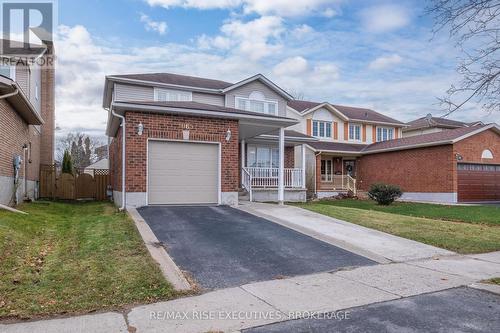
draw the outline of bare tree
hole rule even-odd
[[[305,100],[306,98],[304,92],[300,90],[294,88],[286,89],[286,91],[296,100]]]
[[[500,0],[430,0],[430,4],[427,8],[427,13],[435,18],[434,34],[444,29],[449,29],[450,38],[454,40],[457,48],[461,51],[462,55],[459,60],[457,71],[461,76],[460,82],[451,85],[445,97],[439,98],[440,103],[446,108],[446,116],[458,110],[470,102],[476,102],[482,105],[483,109],[489,112],[500,111]]]
[[[56,145],[56,160],[60,162],[62,161],[64,155],[64,151],[69,151],[75,169],[82,169],[97,161],[97,155],[94,149],[104,144],[97,138],[93,138],[83,133],[78,132],[76,133],[68,133],[66,137],[58,138]]]

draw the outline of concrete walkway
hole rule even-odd
[[[431,258],[437,256],[453,255],[453,252],[403,238],[326,216],[300,208],[291,206],[280,206],[275,204],[255,203],[247,203],[237,207],[242,210],[269,220],[352,252],[364,256],[380,263],[401,262]]]
[[[384,264],[328,273],[322,273],[279,280],[274,280],[248,284],[238,287],[218,290],[202,295],[136,307],[126,314],[109,313],[35,322],[0,325],[0,332],[11,333],[35,331],[40,332],[124,332],[128,331],[133,332],[199,332],[216,331],[233,332],[248,328],[287,320],[308,312],[329,312],[386,301],[463,286],[470,286],[498,293],[498,289],[477,282],[481,280],[500,276],[500,252],[474,256],[451,256],[400,263]]]

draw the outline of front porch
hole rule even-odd
[[[241,140],[240,145],[241,187],[244,194],[239,199],[252,201],[265,202],[279,201],[280,175],[280,165],[283,164],[283,197],[284,201],[295,202],[305,202],[307,190],[305,181],[306,177],[305,172],[306,169],[304,156],[306,152],[305,141],[311,140],[311,138],[292,131],[286,131],[282,155],[276,137],[271,134],[257,137],[246,140]],[[295,157],[299,154],[297,161]]]
[[[349,156],[339,156],[335,154],[321,153],[316,156],[316,194],[318,198],[330,197],[344,194],[356,196],[357,195],[356,172],[356,165],[357,161],[355,157]]]

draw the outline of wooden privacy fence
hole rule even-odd
[[[83,199],[89,199],[102,201],[108,199],[107,194],[107,189],[110,178],[108,169],[93,169],[74,173],[76,174],[60,173],[54,165],[42,165],[40,171],[40,197],[44,198],[70,200]]]

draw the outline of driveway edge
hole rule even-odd
[[[286,221],[264,213],[252,208],[251,205],[240,205],[235,208],[240,210],[265,219],[272,222],[305,235],[356,254],[374,261],[380,264],[387,264],[392,262],[391,260],[382,256],[337,239],[328,236],[305,227],[302,227]]]
[[[182,272],[167,252],[163,246],[159,246],[160,242],[152,231],[149,226],[135,208],[127,208],[127,212],[128,214],[134,222],[136,227],[140,234],[151,256],[159,266],[164,276],[173,286],[178,291],[187,291],[192,289],[192,288],[188,281],[184,276]]]

